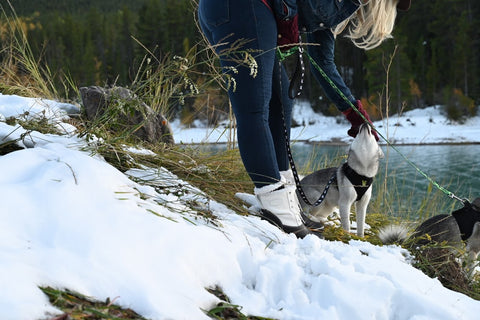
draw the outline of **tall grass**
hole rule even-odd
[[[59,93],[53,81],[55,76],[51,71],[48,66],[43,64],[40,58],[33,55],[31,48],[28,42],[26,33],[27,25],[26,21],[22,18],[18,17],[10,1],[6,0],[6,5],[1,4],[0,35],[2,46],[0,50],[0,76],[3,80],[0,84],[0,89],[3,93],[16,94],[31,97],[40,97],[52,99],[60,99]],[[68,76],[63,75],[63,92],[67,93],[71,90],[76,90]]]

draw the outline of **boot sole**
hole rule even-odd
[[[309,229],[304,225],[297,226],[295,227],[283,225],[279,218],[267,210],[263,209],[261,211],[261,217],[264,221],[265,220],[287,233],[291,233],[295,234],[297,238],[303,238],[307,235],[310,234],[314,234],[322,238],[324,237],[319,234],[319,233]]]
[[[302,220],[303,218],[304,224],[305,226],[313,232],[319,233],[323,233],[324,231],[324,225],[323,223],[311,220],[309,217],[302,212],[301,215]]]

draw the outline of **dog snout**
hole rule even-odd
[[[360,132],[364,131],[362,130],[367,130],[368,134],[371,134],[371,129],[369,124],[368,123],[364,123],[360,126],[359,131]]]

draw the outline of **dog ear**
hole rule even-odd
[[[479,211],[480,213],[480,197],[478,198],[477,198],[471,203],[472,207],[475,211]]]

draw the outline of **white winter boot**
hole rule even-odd
[[[282,180],[285,179],[285,183],[288,185],[295,185],[295,181],[294,179],[293,172],[290,168],[289,170],[281,171],[280,170],[280,175],[282,178]]]
[[[312,233],[304,224],[301,215],[301,209],[296,194],[296,190],[295,186],[285,184],[285,181],[282,177],[282,181],[274,184],[259,188],[255,188],[254,192],[262,208],[262,217],[271,223],[277,226],[288,233],[294,233],[299,238],[303,238],[308,234]]]
[[[306,227],[317,234],[319,233],[323,233],[324,229],[324,224],[314,218],[311,218],[301,210],[300,214],[304,224]],[[296,183],[294,178],[293,171],[291,169],[284,171],[280,171],[281,178],[285,180],[286,185],[292,186],[296,189]]]

